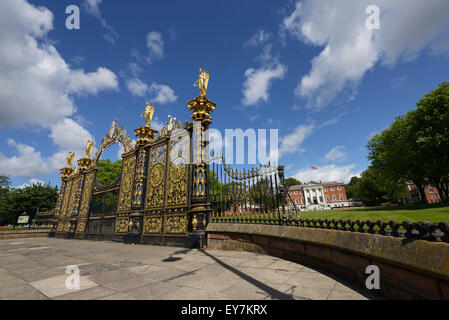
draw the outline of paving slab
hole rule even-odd
[[[80,290],[73,293],[69,293],[55,298],[57,300],[93,300],[98,299],[116,294],[118,292],[116,291],[108,288],[97,286],[98,287],[94,287],[83,290]]]
[[[53,298],[70,293],[73,293],[77,291],[77,289],[71,289],[67,288],[66,283],[69,275],[62,275],[64,276],[59,276],[43,280],[32,282],[29,284],[50,298]],[[80,290],[82,290],[97,286],[97,284],[86,277],[81,276],[79,284],[80,286]]]
[[[378,299],[374,294],[370,295],[338,279],[302,265],[278,258],[265,255],[241,251],[229,251],[188,249],[147,245],[130,245],[109,241],[98,241],[50,238],[28,238],[24,241],[0,240],[0,299],[13,299],[34,300],[43,299],[84,300],[99,299],[103,300],[178,299],[224,300],[303,299]],[[80,271],[80,290],[66,289],[66,280],[70,275],[65,273],[68,265],[77,265]]]

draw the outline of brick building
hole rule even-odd
[[[409,204],[413,204],[422,202],[420,194],[416,185],[412,183],[408,183],[407,185],[407,189],[406,202]],[[425,186],[424,189],[425,194],[427,203],[440,203],[441,201],[438,191],[435,187],[428,185],[430,186]]]
[[[362,203],[350,201],[347,198],[344,183],[336,182],[327,182],[325,183],[312,181],[302,185],[296,185],[289,188],[289,196],[288,209],[293,210],[295,206],[302,211],[319,210],[326,210],[334,208],[350,207],[363,205]]]

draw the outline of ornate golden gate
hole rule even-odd
[[[208,155],[205,151],[208,143],[207,130],[211,120],[210,113],[216,105],[205,97],[209,75],[202,68],[199,83],[201,95],[187,102],[189,109],[193,111],[192,119],[194,123],[187,121],[183,124],[170,116],[164,127],[158,132],[150,127],[155,107],[147,103],[145,114],[146,125],[133,130],[138,138],[135,146],[123,127],[119,128],[116,120],[112,123],[94,158],[89,158],[94,144],[90,140],[86,148],[86,157],[79,160],[77,170],[72,170],[71,165],[74,154],[69,154],[68,167],[61,169],[62,183],[50,236],[105,239],[111,238],[117,241],[139,243],[168,244],[200,247],[205,240],[205,230],[210,213]],[[117,142],[123,143],[124,148],[121,177],[114,184],[104,187],[97,184],[97,162],[104,149]],[[101,212],[99,202],[108,209]]]
[[[117,239],[127,241],[164,244],[168,242],[174,243],[185,242],[185,238],[188,234],[189,208],[190,146],[191,124],[187,122],[184,128],[179,121],[170,120],[155,139],[155,131],[149,131],[150,143],[146,143],[146,139],[139,139],[136,148],[132,153],[123,155],[124,160],[120,195],[118,205],[118,214],[115,233]],[[177,132],[185,133],[183,136],[176,137]],[[172,237],[171,241],[166,241],[166,237]]]

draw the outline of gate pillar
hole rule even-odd
[[[208,223],[211,211],[210,197],[209,168],[209,151],[208,146],[209,142],[208,129],[212,119],[209,113],[214,111],[216,104],[206,98],[206,96],[201,95],[196,98],[187,102],[189,109],[194,111],[191,117],[193,121],[193,152],[191,194],[191,200],[189,214],[189,229],[190,247],[197,247],[201,248],[206,242],[205,230]]]

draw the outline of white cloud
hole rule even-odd
[[[35,148],[30,146],[19,143],[12,139],[8,139],[8,146],[16,151],[17,154],[11,157],[7,157],[0,152],[0,174],[10,176],[17,176],[26,178],[30,178],[36,176],[43,176],[48,174],[48,166],[46,161],[42,157],[41,153],[35,150]]]
[[[31,124],[50,130],[50,137],[58,149],[53,155],[45,157],[34,147],[8,139],[8,145],[15,154],[10,157],[0,153],[0,167],[3,174],[27,178],[36,177],[57,173],[59,169],[66,165],[65,160],[68,151],[74,151],[80,159],[84,154],[83,149],[88,139],[93,140],[89,132],[69,117],[75,116],[76,107],[72,99],[73,95],[95,94],[102,90],[110,89],[118,90],[118,83],[116,74],[101,66],[94,72],[88,73],[81,69],[72,70],[46,37],[48,32],[53,29],[53,14],[44,7],[35,7],[24,0],[0,1],[0,71],[0,126],[13,126]]]
[[[279,158],[286,154],[297,153],[305,152],[305,148],[301,148],[301,143],[302,144],[304,140],[312,134],[315,127],[313,124],[302,124],[295,128],[293,132],[281,138],[281,144],[279,150]]]
[[[263,30],[258,30],[251,38],[244,43],[244,47],[252,47],[250,46],[256,47],[265,43],[271,38],[271,34],[266,32]]]
[[[54,143],[62,149],[69,149],[82,150],[89,140],[94,140],[91,134],[85,129],[77,123],[71,119],[65,118],[60,122],[52,127],[50,136],[53,140]]]
[[[131,78],[126,81],[126,84],[128,89],[131,93],[132,94],[136,96],[140,96],[143,97],[148,91],[148,85],[143,82],[138,78]]]
[[[146,38],[148,51],[148,62],[152,62],[154,60],[161,59],[164,55],[164,42],[163,42],[161,33],[154,31],[148,33]]]
[[[334,181],[348,183],[353,176],[359,176],[360,172],[353,172],[355,165],[353,164],[345,166],[337,166],[334,164],[330,164],[330,165],[319,167],[318,170],[312,170],[311,168],[299,170],[293,177],[304,183],[312,181],[320,182],[319,181],[325,182],[329,182]]]
[[[178,97],[175,94],[173,89],[166,85],[154,83],[153,82],[149,88],[149,92],[154,96],[151,100],[153,102],[162,104],[171,103],[176,101]]]
[[[156,130],[160,131],[164,126],[165,125],[158,117],[154,117],[156,118],[152,119],[151,126],[153,128]]]
[[[24,189],[33,185],[44,185],[46,184],[42,181],[37,179],[31,179],[30,178],[29,183],[25,183],[21,185],[14,187],[14,189]]]
[[[103,27],[109,31],[110,32],[102,36],[107,41],[113,43],[117,40],[118,36],[118,35],[112,27],[112,26],[108,24],[106,20],[103,18],[101,13],[99,9],[99,7],[102,2],[102,0],[85,0],[84,5],[84,7],[88,13],[89,14],[94,17],[100,21]]]
[[[38,179],[30,179],[30,181],[29,181],[31,185],[44,185],[46,184],[42,181]]]
[[[323,47],[321,53],[312,60],[312,66],[308,75],[303,76],[295,92],[299,96],[307,99],[309,107],[322,107],[331,101],[343,90],[348,88],[353,90],[362,79],[365,73],[371,69],[378,63],[390,66],[394,65],[400,60],[407,62],[416,58],[423,49],[430,48],[432,53],[447,53],[449,48],[449,33],[445,32],[449,27],[449,21],[447,13],[449,9],[449,2],[445,0],[429,0],[424,6],[421,0],[378,0],[374,2],[380,9],[380,30],[367,30],[365,22],[368,16],[365,12],[367,6],[373,4],[372,0],[348,1],[316,0],[297,1],[294,11],[284,19],[282,27],[298,39],[306,43]]]
[[[25,123],[45,126],[56,123],[61,119],[72,115],[76,111],[76,107],[71,97],[73,94],[96,93],[100,90],[111,89],[118,89],[118,82],[114,73],[100,66],[96,72],[87,73],[81,69],[71,70],[69,66],[59,54],[55,47],[45,40],[47,34],[53,27],[53,15],[48,9],[41,7],[37,8],[23,0],[9,1],[0,1],[0,71],[0,126],[8,125],[12,126]]]
[[[244,96],[242,100],[243,105],[247,106],[254,105],[262,101],[267,102],[269,97],[269,90],[274,79],[283,79],[287,71],[287,67],[279,62],[277,58],[271,56],[271,46],[267,44],[264,48],[262,53],[256,58],[261,62],[262,66],[258,69],[250,68],[245,71],[245,75],[246,79],[243,85],[243,94]]]
[[[324,157],[323,161],[328,162],[342,161],[346,160],[347,156],[347,152],[343,149],[345,149],[344,146],[337,146],[333,148],[324,156]]]
[[[142,81],[137,77],[126,80],[127,87],[131,94],[136,96],[143,97],[150,94],[150,99],[149,99],[151,103],[157,103],[161,104],[172,103],[176,101],[178,97],[176,95],[173,89],[167,85],[159,84],[154,82],[149,86]]]

